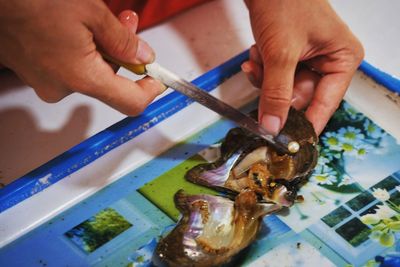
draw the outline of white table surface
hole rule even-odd
[[[125,116],[94,99],[78,94],[71,95],[57,104],[48,104],[41,101],[32,90],[10,72],[0,72],[0,182],[6,184],[46,162],[64,151],[125,117]],[[216,0],[193,9],[172,19],[165,23],[141,33],[142,38],[148,41],[157,52],[157,61],[187,79],[191,80],[248,48],[253,42],[247,11],[241,0]],[[22,203],[0,215],[1,225],[0,232],[4,234],[4,239],[0,240],[0,246],[17,237],[111,182],[133,167],[138,166],[185,137],[197,130],[195,126],[175,138],[174,132],[180,121],[199,114],[196,110],[200,108],[194,103],[194,107],[181,112],[175,116],[174,120],[162,122],[147,134],[116,149],[71,177],[67,178],[33,197],[31,203]],[[334,0],[333,6],[363,43],[366,53],[366,60],[385,71],[400,78],[400,50],[398,49],[400,37],[400,20],[397,13],[400,8],[400,2],[395,0],[350,0],[346,1]],[[218,91],[218,95],[225,101],[232,104],[254,97],[254,91],[243,75],[237,75],[229,84],[237,86],[232,96],[228,89]],[[204,112],[198,127],[218,119],[215,114]],[[38,202],[43,204],[40,209],[33,209]],[[32,207],[31,212],[20,213],[28,207]],[[121,75],[130,76],[126,71],[120,70]],[[155,138],[156,142],[148,142],[148,138]],[[97,181],[86,177],[98,176]],[[235,91],[241,92],[237,100]],[[243,88],[250,88],[243,94]],[[385,122],[390,126],[390,119]]]

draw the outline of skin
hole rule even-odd
[[[250,15],[252,28],[256,43],[250,50],[250,60],[242,64],[242,69],[254,85],[261,88],[259,107],[259,120],[264,127],[273,134],[277,134],[286,121],[289,108],[292,104],[296,108],[301,109],[306,108],[306,116],[312,123],[316,132],[320,134],[327,122],[339,105],[348,87],[354,73],[362,60],[364,53],[362,46],[358,40],[325,0],[306,0],[302,1],[284,0],[246,0]]]
[[[96,98],[125,114],[134,116],[142,112],[149,103],[166,88],[161,83],[149,77],[144,78],[135,82],[117,75],[112,66],[103,59],[100,50],[121,61],[129,63],[151,63],[156,55],[150,46],[136,35],[138,16],[133,11],[125,11],[116,18],[100,0],[79,0],[60,1],[36,0],[34,1],[0,1],[0,64],[11,69],[23,80],[32,87],[40,98],[47,102],[57,102],[73,92],[79,92]],[[276,135],[285,123],[290,105],[299,109],[306,108],[306,116],[312,122],[317,133],[320,133],[339,104],[357,67],[363,58],[363,50],[362,46],[325,0],[245,0],[249,10],[253,32],[256,42],[250,52],[250,60],[242,64],[242,69],[254,85],[261,88],[259,107],[259,122],[271,133]]]
[[[23,80],[32,87],[40,98],[47,102],[57,102],[73,92],[79,92],[96,98],[127,115],[139,115],[153,99],[165,89],[160,82],[148,77],[142,79],[135,82],[115,74],[113,68],[100,56],[99,49],[115,58],[130,63],[149,63],[154,60],[155,54],[149,46],[135,34],[138,18],[136,14],[131,11],[124,12],[119,16],[119,20],[112,14],[102,1],[94,0],[80,1],[76,0],[60,1],[37,0],[33,1],[0,1],[0,64],[11,69]]]

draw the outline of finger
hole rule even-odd
[[[256,44],[252,45],[250,49],[249,56],[250,60],[253,61],[258,64],[261,65],[263,64],[261,55],[260,54],[256,45],[254,45]]]
[[[62,79],[55,79],[54,75],[40,71],[28,72],[25,68],[28,67],[24,65],[22,68],[18,68],[14,70],[14,71],[23,82],[32,87],[35,92],[39,98],[48,103],[54,103],[58,102],[67,96],[73,93],[72,87],[62,81]],[[68,71],[64,71],[63,73],[68,73]]]
[[[53,83],[48,81],[47,80],[45,84],[41,83],[36,84],[35,82],[31,83],[33,84],[32,86],[39,98],[48,103],[54,103],[58,102],[64,98],[72,93],[73,91],[57,83]]]
[[[325,55],[318,56],[313,58],[306,61],[307,66],[321,73],[337,73],[341,72],[344,73],[346,72],[351,73],[355,72],[357,68],[360,64],[363,58],[363,51],[361,46],[360,51],[351,51],[344,49],[337,52],[333,54]]]
[[[242,71],[246,74],[247,77],[254,87],[261,88],[262,83],[263,79],[263,70],[262,65],[259,65],[253,61],[249,61],[251,60],[244,62],[241,66]]]
[[[318,84],[314,97],[306,113],[307,118],[313,123],[315,131],[320,134],[328,121],[340,103],[350,83],[353,75],[361,61],[364,55],[362,46],[358,42],[354,42],[352,48],[340,50],[333,54],[325,55],[316,57],[307,61],[307,64],[317,71],[325,74]]]
[[[126,11],[122,11],[118,16],[120,23],[126,27],[131,30],[132,33],[135,33],[137,29],[138,23],[138,15],[134,12],[130,10],[124,10]],[[105,60],[111,67],[114,71],[116,73],[120,67],[120,66],[116,64],[105,59]]]
[[[298,110],[302,110],[308,106],[312,99],[318,83],[321,77],[321,76],[307,68],[300,68],[296,73],[295,77],[294,82],[293,96],[291,105]]]
[[[347,88],[351,80],[351,75],[347,73],[334,73],[323,76],[320,80],[318,84],[313,98],[306,112],[306,116],[310,121],[313,125],[316,132],[319,135],[322,131],[330,118],[336,110],[340,103],[343,98]]]
[[[106,7],[103,8],[107,10],[102,10],[103,15],[95,16],[90,16],[91,20],[88,22],[89,30],[94,34],[94,38],[97,44],[107,53],[111,56],[119,60],[130,63],[136,64],[149,63],[153,61],[155,57],[154,52],[146,42],[142,40],[132,32],[131,27],[127,27],[120,22]],[[134,18],[132,18],[124,23],[131,25]]]
[[[264,71],[263,75],[264,77],[259,105],[259,120],[262,126],[269,132],[274,135],[278,134],[286,120],[292,97],[294,78],[297,62],[296,57],[289,56],[285,57],[285,56],[282,57],[274,55],[275,58],[270,58],[269,60],[265,60],[264,65]]]
[[[81,92],[85,94],[96,98],[125,114],[132,116],[135,116],[141,113],[153,99],[165,90],[165,86],[158,81],[150,77],[146,77],[141,80],[134,82],[124,77],[116,75],[107,64],[106,65],[99,54],[95,62],[90,62],[94,67],[90,69],[84,74],[91,78],[88,82],[80,87]]]

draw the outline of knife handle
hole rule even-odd
[[[146,69],[145,64],[136,64],[126,63],[116,59],[104,53],[101,53],[104,59],[105,59],[108,61],[123,67],[129,70],[138,75],[142,75],[146,74]]]

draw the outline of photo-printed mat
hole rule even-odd
[[[260,232],[255,242],[241,254],[239,266],[379,266],[382,262],[394,264],[399,261],[400,201],[400,146],[394,138],[347,102],[343,102],[320,137],[318,164],[308,182],[299,192],[306,199],[301,203],[297,203],[286,212],[266,216]],[[181,187],[191,194],[205,193],[216,194],[213,190],[189,183],[183,177],[188,169],[200,163],[214,161],[219,155],[219,143],[234,125],[230,122],[221,120],[198,133],[169,151],[123,177],[116,182],[31,232],[28,237],[19,239],[5,247],[0,253],[2,259],[16,259],[21,251],[27,252],[23,262],[35,266],[57,265],[61,261],[69,266],[151,266],[151,257],[160,237],[172,229],[180,215],[173,202],[173,196]],[[53,250],[58,253],[48,253]]]

